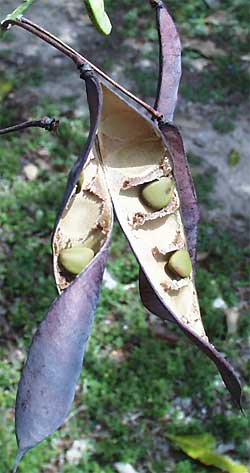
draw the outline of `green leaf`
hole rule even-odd
[[[204,451],[204,445],[207,451],[211,451],[215,449],[216,445],[215,440],[213,436],[207,433],[197,435],[183,435],[178,436],[172,435],[167,435],[167,437],[175,443],[193,459],[198,459],[200,454],[200,453]]]
[[[230,473],[249,473],[250,471],[250,470],[247,466],[234,462],[230,457],[225,455],[219,454],[215,452],[204,451],[201,457],[199,460],[206,465],[214,466],[218,468],[223,471]]]
[[[8,14],[6,18],[0,23],[2,24],[6,22],[6,21],[13,20],[19,20],[27,10],[36,0],[23,0],[22,4],[17,7],[12,13]]]
[[[104,4],[104,0],[84,0],[85,6],[87,10],[89,17],[93,24],[96,28],[101,34],[108,35],[111,33],[112,27],[110,20],[105,10]]]
[[[201,462],[202,463],[209,466],[213,466],[225,472],[232,473],[250,473],[250,467],[235,462],[228,456],[217,453],[215,449],[216,445],[216,442],[213,436],[207,433],[196,435],[166,435],[171,440],[182,450],[190,457]]]

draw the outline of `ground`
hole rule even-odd
[[[216,471],[188,458],[166,436],[170,434],[197,434],[207,432],[213,435],[219,448],[244,464],[249,463],[249,417],[243,416],[233,408],[219,375],[209,361],[171,326],[166,327],[146,313],[139,301],[137,285],[138,267],[119,228],[116,223],[108,266],[108,270],[97,311],[94,331],[91,337],[81,378],[72,410],[62,428],[52,437],[27,456],[20,468],[21,473],[60,472],[110,473],[118,470],[117,462],[130,464],[138,473],[182,473]],[[202,212],[199,242],[199,262],[197,274],[197,285],[204,322],[208,333],[215,346],[227,356],[240,374],[243,384],[243,401],[246,411],[249,404],[249,339],[247,319],[247,303],[249,299],[248,246],[246,209],[249,198],[248,148],[246,95],[248,90],[247,29],[243,1],[197,1],[177,7],[171,2],[184,47],[183,63],[184,69],[179,103],[175,119],[182,131],[197,190]],[[51,268],[50,236],[56,211],[61,199],[68,171],[79,153],[86,137],[88,122],[86,105],[83,99],[84,88],[70,62],[26,33],[12,30],[1,46],[1,127],[34,116],[55,115],[62,121],[57,137],[37,130],[1,139],[0,146],[0,226],[1,230],[0,257],[0,317],[1,332],[0,392],[1,420],[0,441],[5,447],[0,454],[0,459],[5,471],[9,471],[15,456],[14,417],[15,395],[20,372],[32,335],[56,294]],[[112,38],[101,38],[89,25],[81,1],[62,2],[64,7],[58,8],[58,2],[52,0],[49,7],[39,2],[30,11],[30,17],[67,41],[125,85],[152,104],[156,86],[157,68],[156,36],[152,14],[146,2],[123,0],[117,8],[107,1],[114,26]],[[7,3],[0,0],[1,17],[18,3],[11,0]]]

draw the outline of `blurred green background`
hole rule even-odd
[[[197,274],[197,286],[204,323],[210,340],[229,359],[240,374],[243,386],[244,417],[235,409],[216,369],[208,359],[187,341],[174,326],[166,326],[146,312],[139,300],[137,283],[138,267],[117,224],[115,224],[108,266],[109,275],[113,277],[113,287],[103,287],[75,401],[67,420],[58,432],[25,457],[19,472],[32,473],[114,473],[134,473],[131,469],[126,472],[123,465],[128,463],[135,473],[163,473],[218,472],[218,468],[205,466],[184,454],[167,436],[209,433],[214,436],[219,451],[246,465],[250,463],[249,414],[250,387],[249,382],[249,323],[247,316],[249,293],[249,252],[248,225],[242,208],[240,213],[224,214],[218,195],[217,169],[205,162],[206,148],[198,154],[186,146],[202,212],[199,240],[199,260]],[[4,127],[28,118],[54,114],[61,122],[57,136],[36,129],[0,138],[0,348],[1,352],[0,371],[0,472],[8,472],[13,464],[16,450],[14,430],[14,405],[18,380],[31,338],[56,294],[51,265],[50,237],[56,213],[63,194],[68,172],[83,146],[88,130],[88,113],[80,95],[82,86],[73,75],[73,65],[62,65],[55,52],[53,64],[36,49],[38,42],[22,34],[22,53],[14,29],[7,34],[0,47],[1,66],[0,91],[0,126]],[[196,0],[184,2],[170,0],[168,4],[180,31],[184,48],[180,106],[182,122],[186,107],[193,116],[195,130],[195,113],[211,124],[210,139],[214,136],[223,148],[243,117],[247,120],[245,105],[249,87],[249,9],[247,0]],[[81,1],[62,2],[58,16],[65,19],[61,26],[74,44],[90,35],[95,40],[88,56],[148,101],[153,101],[157,83],[157,35],[153,16],[147,2],[137,0],[105,1],[113,24],[113,32],[110,38],[100,38],[89,24]],[[240,142],[221,160],[233,179],[237,178],[243,158]],[[39,2],[33,18],[38,22],[39,12],[44,12],[40,24],[55,31],[48,2]],[[6,2],[0,1],[0,13],[7,9]],[[57,9],[56,2],[51,2],[51,8]],[[18,2],[10,1],[10,7],[16,6]]]

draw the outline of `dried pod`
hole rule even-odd
[[[39,327],[33,339],[19,385],[16,404],[16,432],[19,450],[17,456],[16,468],[23,455],[59,427],[65,419],[73,400],[77,381],[81,370],[85,348],[90,333],[106,261],[113,219],[111,202],[105,184],[103,172],[93,147],[99,120],[102,101],[101,91],[98,81],[86,70],[86,85],[90,114],[90,133],[84,150],[70,173],[62,207],[57,218],[53,240],[55,276],[60,296],[51,306],[46,317]],[[58,261],[58,255],[67,248],[84,245],[86,240],[89,248],[92,243],[91,255],[95,254],[85,269],[77,276],[63,270]],[[84,180],[78,177],[84,168]],[[77,185],[80,181],[80,191],[77,193]]]
[[[206,338],[199,311],[198,303],[193,280],[191,276],[180,281],[167,275],[164,269],[166,262],[173,251],[187,248],[187,242],[180,207],[180,200],[176,182],[174,178],[172,157],[164,141],[159,128],[124,101],[105,87],[103,87],[103,112],[98,134],[100,154],[102,159],[107,182],[118,219],[151,285],[170,310],[185,322],[192,325],[199,336]],[[171,200],[168,205],[156,211],[144,204],[140,197],[140,189],[142,185],[147,185],[158,174],[158,179],[173,183],[173,189]],[[120,130],[127,129],[132,122],[133,126],[129,135],[121,136]],[[136,153],[140,147],[140,154]]]
[[[159,74],[157,95],[155,103],[155,108],[163,114],[163,120],[161,126],[165,133],[165,138],[172,155],[174,163],[174,171],[176,183],[181,201],[181,212],[187,241],[187,245],[192,262],[193,270],[193,276],[195,276],[195,268],[196,260],[199,211],[195,191],[193,184],[191,175],[185,154],[181,136],[176,127],[169,122],[172,122],[177,101],[177,97],[181,73],[181,45],[179,36],[176,27],[170,14],[167,8],[161,0],[151,0],[152,7],[155,7],[159,41],[159,63],[160,67]],[[144,305],[152,312],[168,320],[173,320],[171,314],[164,308],[152,289],[141,268],[139,276],[141,298]]]
[[[217,365],[227,386],[238,405],[240,404],[240,384],[232,368],[208,341],[202,322],[194,281],[194,273],[185,267],[181,278],[166,273],[165,266],[172,253],[183,249],[186,259],[185,266],[188,266],[192,228],[189,232],[189,224],[193,217],[192,209],[186,207],[186,199],[194,198],[193,189],[189,176],[185,155],[181,155],[179,162],[176,153],[172,153],[173,148],[168,146],[168,135],[164,124],[159,126],[138,110],[134,109],[127,101],[103,85],[103,110],[98,135],[98,147],[111,197],[118,220],[135,254],[147,280],[147,285],[150,289],[149,297],[141,287],[144,302],[155,313],[165,319],[167,318],[177,323],[180,327]],[[169,205],[159,210],[153,210],[144,204],[140,196],[140,188],[155,179],[170,178],[173,183],[173,191]]]
[[[172,157],[173,171],[181,204],[181,215],[186,237],[187,247],[192,263],[192,277],[194,278],[196,261],[199,212],[196,196],[189,167],[186,158],[181,136],[177,128],[171,123],[175,109],[181,72],[181,47],[179,35],[167,8],[161,0],[151,0],[152,5],[156,8],[156,15],[158,30],[160,49],[159,61],[160,65],[160,70],[155,108],[163,114],[164,118],[160,126],[163,139]],[[241,407],[241,386],[237,375],[230,364],[223,358],[209,342],[199,336],[193,329],[192,324],[187,324],[179,318],[170,313],[163,301],[153,289],[141,268],[139,277],[141,298],[144,304],[149,310],[165,320],[177,322],[179,326],[192,341],[213,360],[219,370],[226,385],[229,390],[236,405]]]
[[[159,64],[160,68],[159,73],[157,95],[155,103],[155,109],[159,110],[163,114],[166,121],[170,122],[172,121],[177,101],[178,91],[181,74],[181,44],[178,32],[174,22],[165,4],[160,0],[150,0],[153,7],[155,7],[159,42]]]

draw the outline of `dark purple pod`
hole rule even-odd
[[[155,106],[165,117],[159,125],[163,139],[171,155],[174,176],[180,199],[180,207],[187,244],[193,267],[193,276],[195,276],[199,213],[196,195],[181,136],[179,131],[172,123],[181,73],[181,48],[179,36],[173,21],[165,5],[159,0],[152,0],[152,4],[156,7],[156,13],[160,47],[160,70],[157,96]],[[170,312],[161,298],[157,294],[141,268],[140,273],[140,292],[143,303],[149,310],[165,320],[176,322],[183,331],[216,365],[235,403],[240,407],[241,387],[237,375],[232,367],[208,341],[198,336],[192,329],[192,325],[183,324],[177,315]]]
[[[70,408],[74,397],[76,385],[81,371],[84,354],[88,338],[90,334],[106,261],[113,220],[109,195],[107,192],[100,164],[93,150],[102,104],[102,93],[98,81],[87,68],[83,73],[86,83],[87,96],[90,110],[90,130],[85,149],[70,173],[62,207],[57,217],[53,240],[53,247],[55,251],[54,264],[56,279],[59,291],[63,293],[51,306],[44,320],[40,325],[33,339],[19,385],[16,403],[16,433],[19,450],[17,456],[16,469],[20,460],[25,453],[57,429],[63,422]],[[71,273],[57,261],[63,244],[67,248],[78,246],[84,246],[92,247],[95,255],[86,268],[77,276]],[[77,227],[78,214],[74,214],[74,203],[77,198],[77,205],[86,215],[85,207],[90,205],[98,217],[93,225],[93,220],[85,222],[88,228],[85,232],[84,222],[81,221],[81,228],[85,234],[75,237],[73,232],[70,239],[66,234],[67,230],[67,218]],[[83,169],[86,175],[85,183],[80,177]],[[68,228],[71,233],[75,229]]]
[[[155,104],[155,108],[163,114],[162,126],[177,131],[167,135],[168,144],[171,149],[175,171],[175,178],[181,200],[181,208],[185,230],[187,238],[187,243],[193,266],[193,271],[195,272],[197,241],[198,231],[199,211],[195,191],[192,180],[190,171],[183,147],[181,135],[175,127],[170,125],[173,119],[178,97],[178,92],[181,75],[181,44],[179,35],[174,22],[165,4],[160,0],[151,0],[152,5],[156,11],[156,19],[159,42],[159,72],[157,94]],[[145,276],[142,269],[140,269],[139,278],[139,282],[141,298],[143,303],[147,309],[159,315],[162,311],[161,305]],[[164,309],[165,319],[173,321],[171,314]]]
[[[194,269],[195,269],[197,245],[199,214],[199,210],[195,191],[180,132],[172,122],[177,101],[178,89],[181,76],[181,44],[178,32],[171,16],[165,4],[160,0],[151,0],[156,9],[157,27],[158,31],[160,52],[159,57],[159,65],[160,65],[157,96],[155,104],[156,109],[163,114],[163,120],[159,125],[172,155],[175,178],[181,202],[181,209],[187,240],[188,247]]]
[[[181,44],[178,32],[174,22],[165,4],[160,0],[151,0],[151,4],[156,10],[156,18],[159,42],[159,73],[157,93],[155,104],[155,109],[159,110],[164,116],[165,121],[171,122],[173,118],[178,96],[178,92],[181,75]]]

